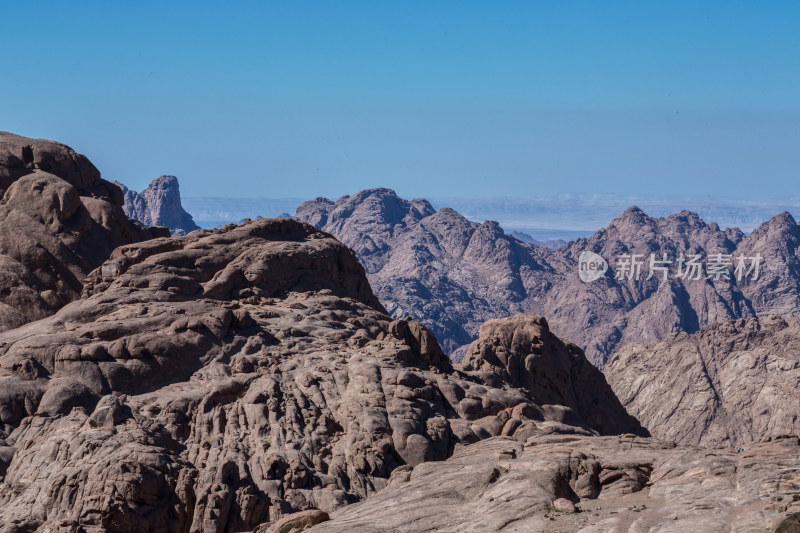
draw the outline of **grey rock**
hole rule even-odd
[[[168,228],[171,234],[177,236],[183,235],[200,228],[195,223],[192,216],[182,208],[178,179],[174,176],[168,175],[162,175],[152,181],[147,188],[140,192],[132,191],[119,182],[114,182],[122,189],[124,196],[124,209],[127,216],[141,222],[147,226],[158,226]]]

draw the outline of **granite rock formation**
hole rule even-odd
[[[625,435],[618,437],[590,437],[571,435],[532,436],[523,442],[505,437],[495,437],[460,449],[445,462],[431,462],[396,471],[386,489],[365,501],[337,510],[328,520],[308,529],[309,533],[343,533],[362,530],[376,533],[457,532],[621,532],[680,532],[727,533],[733,531],[767,531],[787,533],[800,528],[800,440],[796,437],[769,439],[754,445],[744,452],[717,451]]]
[[[484,321],[528,312],[547,316],[554,333],[579,345],[594,364],[601,366],[618,349],[631,342],[652,343],[679,331],[696,332],[703,326],[722,320],[795,313],[800,309],[800,227],[788,213],[777,215],[747,236],[735,229],[723,230],[687,211],[664,218],[652,218],[633,206],[589,239],[581,239],[553,250],[508,237],[496,222],[474,223],[447,207],[436,212],[426,200],[405,201],[388,189],[373,189],[332,201],[322,198],[300,205],[295,216],[333,234],[357,253],[379,298],[394,317],[413,316],[431,329],[454,360],[460,360]],[[675,263],[682,253],[687,258],[698,253],[704,261],[716,254],[751,257],[761,254],[760,277],[706,279],[706,270],[698,280],[677,278]],[[578,277],[578,259],[584,250],[603,256],[611,266],[602,278],[587,284]],[[616,278],[621,254],[641,254],[644,263],[640,279]],[[650,254],[660,260],[665,253],[673,263],[666,280],[659,270],[648,280]]]
[[[81,296],[83,277],[101,264],[117,246],[152,238],[159,230],[150,231],[140,224],[127,218],[122,210],[123,198],[119,188],[100,177],[100,173],[88,159],[65,145],[45,140],[27,138],[0,131],[0,332],[50,315],[67,303]]]
[[[2,531],[75,530],[233,532],[277,524],[300,524],[285,516],[314,509],[328,513],[383,489],[395,471],[446,458],[466,445],[503,434],[519,439],[548,434],[598,435],[598,431],[569,406],[538,403],[537,396],[553,401],[606,386],[601,375],[590,375],[569,385],[556,375],[553,384],[533,391],[484,371],[455,370],[431,333],[414,320],[392,320],[372,293],[364,271],[352,251],[327,234],[291,219],[274,219],[122,246],[87,278],[82,297],[49,318],[0,334],[0,522]],[[595,406],[604,432],[642,431],[617,403]],[[560,340],[545,337],[558,350],[550,359],[568,356]],[[574,351],[569,362],[555,368],[573,368]]]
[[[544,317],[523,314],[511,318],[490,320],[481,326],[478,339],[470,346],[462,362],[462,369],[482,374],[486,381],[496,376],[513,386],[529,391],[538,404],[568,407],[581,421],[602,434],[614,434],[624,427],[641,435],[647,434],[637,421],[625,410],[600,371],[589,362],[582,351],[575,345],[563,341],[550,332],[548,324]]]
[[[139,221],[148,226],[159,226],[168,228],[173,236],[181,236],[200,228],[195,223],[191,215],[182,208],[178,179],[174,176],[168,175],[162,175],[152,181],[148,187],[139,193],[130,189],[118,182],[114,182],[122,189],[124,196],[124,210],[129,217]]]
[[[772,318],[726,321],[708,326],[691,335],[681,333],[649,346],[633,344],[625,347],[611,359],[604,369],[607,378],[622,402],[656,437],[681,443],[706,446],[745,447],[766,437],[800,433],[800,398],[797,393],[800,376],[800,317]]]

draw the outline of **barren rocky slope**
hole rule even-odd
[[[415,321],[392,321],[373,295],[362,268],[349,248],[310,226],[286,220],[268,220],[122,246],[88,278],[82,299],[66,306],[53,316],[0,335],[0,531],[73,530],[234,532],[248,530],[292,512],[314,509],[330,512],[384,488],[394,469],[444,459],[466,444],[502,434],[517,438],[558,433],[589,435],[643,430],[617,403],[595,405],[591,411],[543,402],[608,388],[602,375],[562,376],[557,359],[570,355],[563,368],[572,368],[576,354],[542,331],[547,344],[535,350],[557,370],[552,382],[527,391],[492,374],[454,370],[432,335]]]
[[[681,533],[688,531],[714,533],[769,531],[777,533],[791,533],[800,528],[800,442],[797,437],[774,439],[753,445],[743,453],[710,450],[631,436],[613,437],[555,436],[533,436],[523,442],[499,436],[461,449],[445,462],[431,462],[396,471],[386,489],[363,502],[338,510],[329,520],[309,529],[309,533],[368,531],[376,533],[457,532],[487,532],[636,533],[640,532]]]
[[[765,437],[800,433],[800,397],[797,392],[800,381],[800,317],[774,318],[728,321],[708,326],[693,335],[679,334],[653,345],[628,345],[609,361],[604,371],[615,392],[631,412],[658,437],[683,443],[707,446],[745,447]]]
[[[167,175],[162,175],[152,181],[148,187],[139,193],[129,189],[123,184],[115,182],[122,190],[124,195],[124,211],[131,218],[139,221],[148,226],[161,226],[169,228],[172,235],[180,236],[200,228],[189,213],[182,207],[178,180],[175,176]]]
[[[547,316],[554,333],[581,346],[591,361],[600,367],[614,351],[631,342],[655,342],[676,331],[694,332],[704,325],[727,319],[796,313],[800,308],[800,227],[788,213],[779,214],[747,236],[735,229],[721,230],[716,224],[703,222],[697,215],[686,211],[664,218],[652,218],[632,207],[590,238],[582,239],[554,250],[519,241],[506,235],[496,222],[472,223],[451,209],[434,210],[426,200],[405,201],[388,189],[373,189],[332,201],[321,198],[299,206],[295,217],[330,232],[353,249],[364,264],[376,293],[393,316],[411,315],[432,329],[448,353],[459,360],[485,320],[527,312]],[[705,263],[699,280],[677,277],[677,260],[682,253],[686,259],[698,253],[704,262],[715,254],[731,255],[730,279],[706,279]],[[597,281],[583,283],[578,275],[578,258],[583,251],[593,251],[608,260],[609,270]],[[643,264],[640,279],[615,279],[621,254],[642,254]],[[754,257],[759,253],[763,259],[758,279],[746,275],[738,282],[733,274],[737,256]],[[673,261],[666,280],[660,270],[648,280],[650,254]]]
[[[81,294],[83,277],[101,264],[117,246],[144,240],[163,233],[158,230],[150,231],[140,224],[127,218],[122,210],[123,198],[120,188],[100,178],[100,173],[87,158],[64,145],[50,141],[27,138],[0,131],[0,332],[48,316]]]

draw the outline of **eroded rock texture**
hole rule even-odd
[[[83,297],[46,319],[0,334],[0,521],[5,531],[74,530],[235,532],[249,530],[294,512],[315,509],[328,513],[384,488],[394,470],[448,457],[466,444],[502,434],[517,438],[556,433],[598,434],[570,407],[537,404],[535,393],[480,373],[455,370],[427,329],[412,320],[391,320],[373,294],[362,268],[352,251],[325,233],[290,219],[266,220],[123,246],[87,278]]]
[[[682,443],[709,446],[744,447],[765,437],[800,433],[800,397],[797,392],[800,381],[800,317],[773,317],[756,320],[726,321],[703,328],[700,332],[690,335],[682,333],[650,346],[628,345],[614,356],[604,370],[609,382],[624,405],[657,437]]]
[[[148,187],[140,192],[132,191],[119,182],[114,182],[122,189],[124,196],[124,211],[129,217],[139,221],[148,226],[168,227],[172,235],[181,236],[200,228],[195,223],[191,215],[182,208],[178,178],[168,175],[162,175],[152,181]]]
[[[83,277],[101,264],[117,246],[149,239],[152,235],[144,226],[127,218],[122,210],[122,194],[118,187],[102,179],[99,172],[86,157],[61,144],[50,141],[27,138],[0,131],[0,332],[50,315],[67,303],[80,297]]]
[[[431,329],[454,360],[460,360],[484,321],[528,312],[547,316],[554,333],[579,345],[593,363],[601,367],[614,351],[631,342],[652,343],[678,331],[695,332],[702,326],[723,320],[795,313],[800,309],[800,227],[788,213],[779,214],[747,236],[735,229],[722,230],[714,223],[707,223],[688,210],[662,219],[649,217],[638,208],[630,208],[590,238],[569,243],[556,250],[525,243],[506,235],[496,222],[473,223],[447,207],[436,212],[426,200],[405,201],[388,189],[373,189],[332,201],[321,198],[299,206],[295,217],[330,232],[354,250],[365,267],[376,293],[393,316],[413,316]],[[658,259],[700,254],[704,259],[715,254],[752,257],[759,253],[763,258],[759,279],[707,279],[705,270],[700,280],[676,278],[677,264],[671,264],[672,274],[665,280],[660,270],[647,280],[651,253]],[[598,253],[612,266],[603,278],[586,284],[578,276],[578,259],[583,250]],[[641,254],[644,262],[640,279],[615,279],[617,260],[622,254]]]
[[[432,462],[396,471],[385,490],[365,501],[336,511],[329,520],[307,530],[312,533],[366,531],[377,532],[563,532],[680,532],[727,533],[733,531],[795,531],[800,523],[800,442],[797,437],[774,439],[754,445],[743,453],[716,451],[631,436],[609,437],[557,436],[533,436],[523,442],[499,436],[460,449],[445,462]]]
[[[543,405],[568,407],[585,423],[602,434],[619,433],[621,429],[643,435],[647,434],[622,406],[601,372],[588,361],[582,351],[575,345],[563,341],[550,332],[548,324],[544,317],[523,314],[511,318],[490,320],[481,326],[478,339],[469,348],[463,360],[463,369],[481,373],[485,380],[500,378],[515,387],[530,391],[537,403]]]

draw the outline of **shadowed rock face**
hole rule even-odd
[[[473,223],[447,207],[437,212],[424,200],[404,201],[387,189],[374,189],[336,200],[317,199],[299,206],[295,217],[330,232],[353,249],[364,264],[376,293],[393,316],[413,316],[431,328],[454,360],[460,360],[484,321],[528,312],[547,316],[554,333],[579,345],[594,364],[600,366],[619,348],[631,342],[653,343],[677,331],[695,332],[702,326],[722,320],[793,313],[800,309],[800,227],[787,212],[776,216],[747,236],[735,229],[721,230],[715,223],[707,224],[695,214],[686,211],[664,218],[653,218],[632,207],[589,239],[582,239],[553,250],[509,238],[495,222]],[[665,281],[659,273],[647,280],[647,264],[640,279],[614,279],[617,257],[623,253],[661,256],[665,254],[674,261],[681,253],[708,256],[719,253],[753,257],[759,252],[764,259],[758,280],[682,280],[671,276]],[[592,251],[604,257],[612,266],[604,277],[587,284],[578,277],[578,258],[583,251]]]
[[[628,345],[609,361],[604,371],[610,384],[628,410],[634,415],[657,437],[682,443],[708,446],[745,447],[765,437],[800,433],[800,397],[796,394],[800,375],[800,317],[773,317],[756,320],[728,321],[708,326],[693,335],[679,334],[650,346]]]
[[[162,175],[152,181],[148,187],[139,193],[130,189],[118,182],[114,182],[122,189],[124,196],[124,208],[126,215],[148,226],[156,226],[167,227],[174,236],[184,235],[199,228],[194,222],[192,216],[182,208],[178,179],[174,176],[168,175]]]
[[[745,452],[720,451],[712,453],[705,449],[631,436],[613,437],[568,436],[534,436],[523,442],[498,436],[461,449],[446,461],[428,463],[396,471],[385,490],[363,502],[333,512],[329,520],[307,530],[311,533],[343,533],[357,531],[407,533],[427,531],[448,532],[638,532],[642,531],[724,533],[732,531],[795,531],[800,523],[800,493],[797,482],[800,471],[800,442],[796,436],[754,444]]]
[[[500,434],[519,439],[548,434],[596,435],[596,431],[568,406],[540,405],[534,398],[537,393],[485,373],[455,370],[432,335],[415,320],[391,320],[377,300],[353,252],[328,234],[292,220],[279,218],[122,246],[88,276],[82,299],[68,305],[49,318],[0,334],[0,524],[15,524],[14,531],[54,528],[127,531],[244,531],[296,511],[316,509],[329,513],[384,488],[393,470],[445,459],[466,445]]]
[[[149,239],[153,236],[144,226],[126,217],[122,210],[122,194],[118,187],[102,179],[99,172],[87,158],[64,145],[50,141],[27,138],[0,131],[0,263],[0,332],[50,315],[81,294],[83,277],[101,264],[117,246]]]
[[[569,407],[583,421],[601,434],[627,432],[642,435],[649,435],[622,406],[601,372],[589,362],[577,346],[563,341],[551,333],[546,320],[542,317],[534,315],[519,315],[511,318],[491,320],[481,325],[479,337],[469,348],[463,360],[464,370],[486,373],[487,377],[498,376],[511,385],[529,391],[540,405]]]

